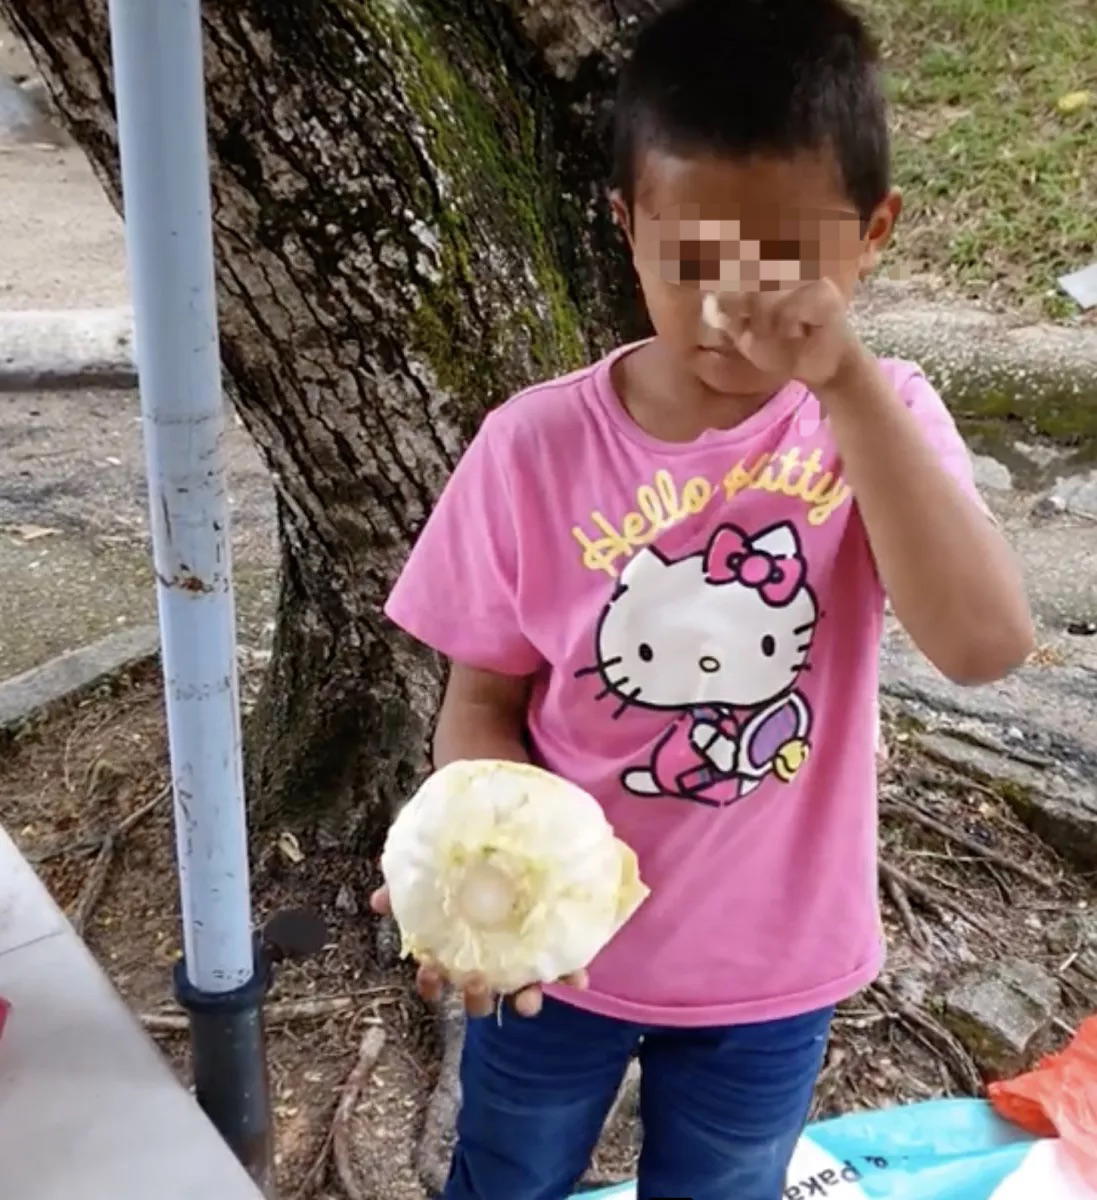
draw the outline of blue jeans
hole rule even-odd
[[[443,1200],[566,1200],[584,1173],[631,1056],[637,1053],[642,1069],[641,1110],[644,1138],[639,1171],[638,1200],[782,1200],[788,1163],[805,1122],[824,1054],[833,1010],[763,1024],[693,1029],[647,1027],[592,1014],[548,999],[541,1015],[531,1020],[505,1012],[501,1026],[494,1017],[470,1021],[461,1069],[463,1101],[458,1121],[458,1142]]]

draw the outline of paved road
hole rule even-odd
[[[0,621],[0,679],[128,623],[151,618],[154,600],[149,575],[141,444],[136,397],[128,392],[37,396],[0,395],[0,527]],[[127,303],[122,225],[80,152],[71,147],[47,148],[26,142],[26,96],[12,94],[10,84],[0,95],[0,309],[111,307]],[[1071,662],[1097,651],[1097,639],[1070,638],[1061,631],[1071,622],[1097,620],[1097,523],[1059,518],[1044,524],[1030,519],[1033,496],[995,494],[994,502],[1023,556],[1045,634]],[[258,639],[272,609],[275,565],[272,497],[262,466],[241,428],[231,425],[229,447],[236,516],[238,579],[245,638]],[[24,75],[33,69],[0,24],[0,76]],[[16,526],[35,526],[58,531],[30,539]]]
[[[153,616],[153,593],[149,575],[143,454],[137,400],[132,392],[0,396],[0,608],[0,678],[117,628]],[[1097,639],[1066,636],[1065,627],[1074,622],[1097,621],[1097,521],[1058,517],[1045,522],[1032,517],[1033,494],[989,492],[989,497],[1023,557],[1044,633],[1070,661],[1092,655],[1097,667]],[[262,462],[242,428],[231,417],[227,439],[239,587],[245,639],[256,641],[271,611],[276,563],[273,497]],[[56,532],[36,537],[33,527],[39,527]]]
[[[19,672],[58,653],[135,622],[154,619],[154,606],[147,533],[144,464],[137,399],[134,393],[100,393],[0,396],[0,580],[0,678]],[[263,465],[245,432],[230,418],[227,445],[233,505],[238,590],[244,639],[257,643],[272,612],[277,562],[272,494]]]

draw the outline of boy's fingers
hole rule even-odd
[[[466,983],[464,989],[464,996],[466,1011],[471,1017],[484,1017],[490,1015],[495,1006],[494,997],[482,978],[474,975]]]
[[[826,279],[820,279],[804,285],[789,293],[783,308],[782,317],[810,327],[826,324],[841,307],[841,298],[832,283]]]
[[[383,885],[373,892],[370,898],[370,905],[374,912],[383,915],[389,915],[391,912],[391,904],[388,885]]]
[[[429,966],[420,966],[417,976],[417,990],[424,1000],[432,1003],[436,1003],[441,1000],[444,989],[444,979],[438,971]]]
[[[542,988],[538,985],[533,985],[521,990],[512,997],[512,1005],[519,1014],[525,1017],[535,1017],[542,1011],[544,999]],[[586,970],[581,970],[561,977],[558,982],[581,990],[587,988],[589,984],[589,978]]]
[[[530,1018],[535,1017],[540,1013],[543,1005],[543,995],[540,987],[535,985],[518,992],[513,998],[513,1005],[515,1009],[521,1016]]]
[[[783,317],[780,324],[779,335],[786,340],[795,340],[805,337],[808,331],[808,327],[794,315]]]
[[[737,297],[732,323],[733,336],[740,336],[749,329],[751,322],[751,316],[749,304],[749,295],[742,297]]]
[[[480,974],[475,973],[465,978],[454,981],[454,985],[461,990],[466,1010],[470,1017],[487,1017],[494,1011],[497,999]],[[420,963],[416,979],[417,992],[429,1003],[437,1003],[442,999],[446,986],[446,976],[434,963]],[[541,1012],[543,1005],[543,994],[541,986],[536,984],[518,991],[511,998],[511,1003],[516,1012],[525,1017],[535,1017]],[[561,977],[559,983],[579,989],[585,989],[590,985],[587,970],[581,970]]]
[[[767,340],[773,336],[775,314],[779,306],[780,296],[759,291],[749,293],[749,330],[758,340]]]

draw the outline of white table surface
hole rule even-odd
[[[0,1196],[5,1200],[261,1200],[261,1195],[134,1017],[5,832],[0,827],[0,994],[13,1005],[0,1044]]]

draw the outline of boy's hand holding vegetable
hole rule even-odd
[[[461,982],[465,1007],[470,1017],[486,1017],[497,1008],[499,997],[491,991],[482,975],[475,973]],[[418,970],[416,984],[419,994],[429,1003],[439,1003],[447,986],[452,982],[441,966],[420,962]],[[509,998],[515,1010],[522,1016],[533,1017],[538,1015],[544,1002],[541,984],[533,984],[515,993]],[[371,904],[375,912],[384,915],[391,915],[391,903],[387,883],[372,895]],[[584,969],[563,977],[559,982],[579,989],[587,987],[587,974]]]
[[[418,989],[425,999],[437,1000],[447,982],[462,989],[470,1016],[485,1016],[493,1010],[498,996],[511,996],[519,1014],[535,1016],[542,1004],[541,984],[559,981],[578,987],[586,986],[586,966],[641,905],[649,892],[640,879],[635,854],[615,837],[598,802],[579,788],[530,764],[496,760],[453,761],[430,778],[399,814],[390,831],[381,861],[386,883],[372,898],[374,910],[393,913],[401,930],[404,952],[419,961]]]

